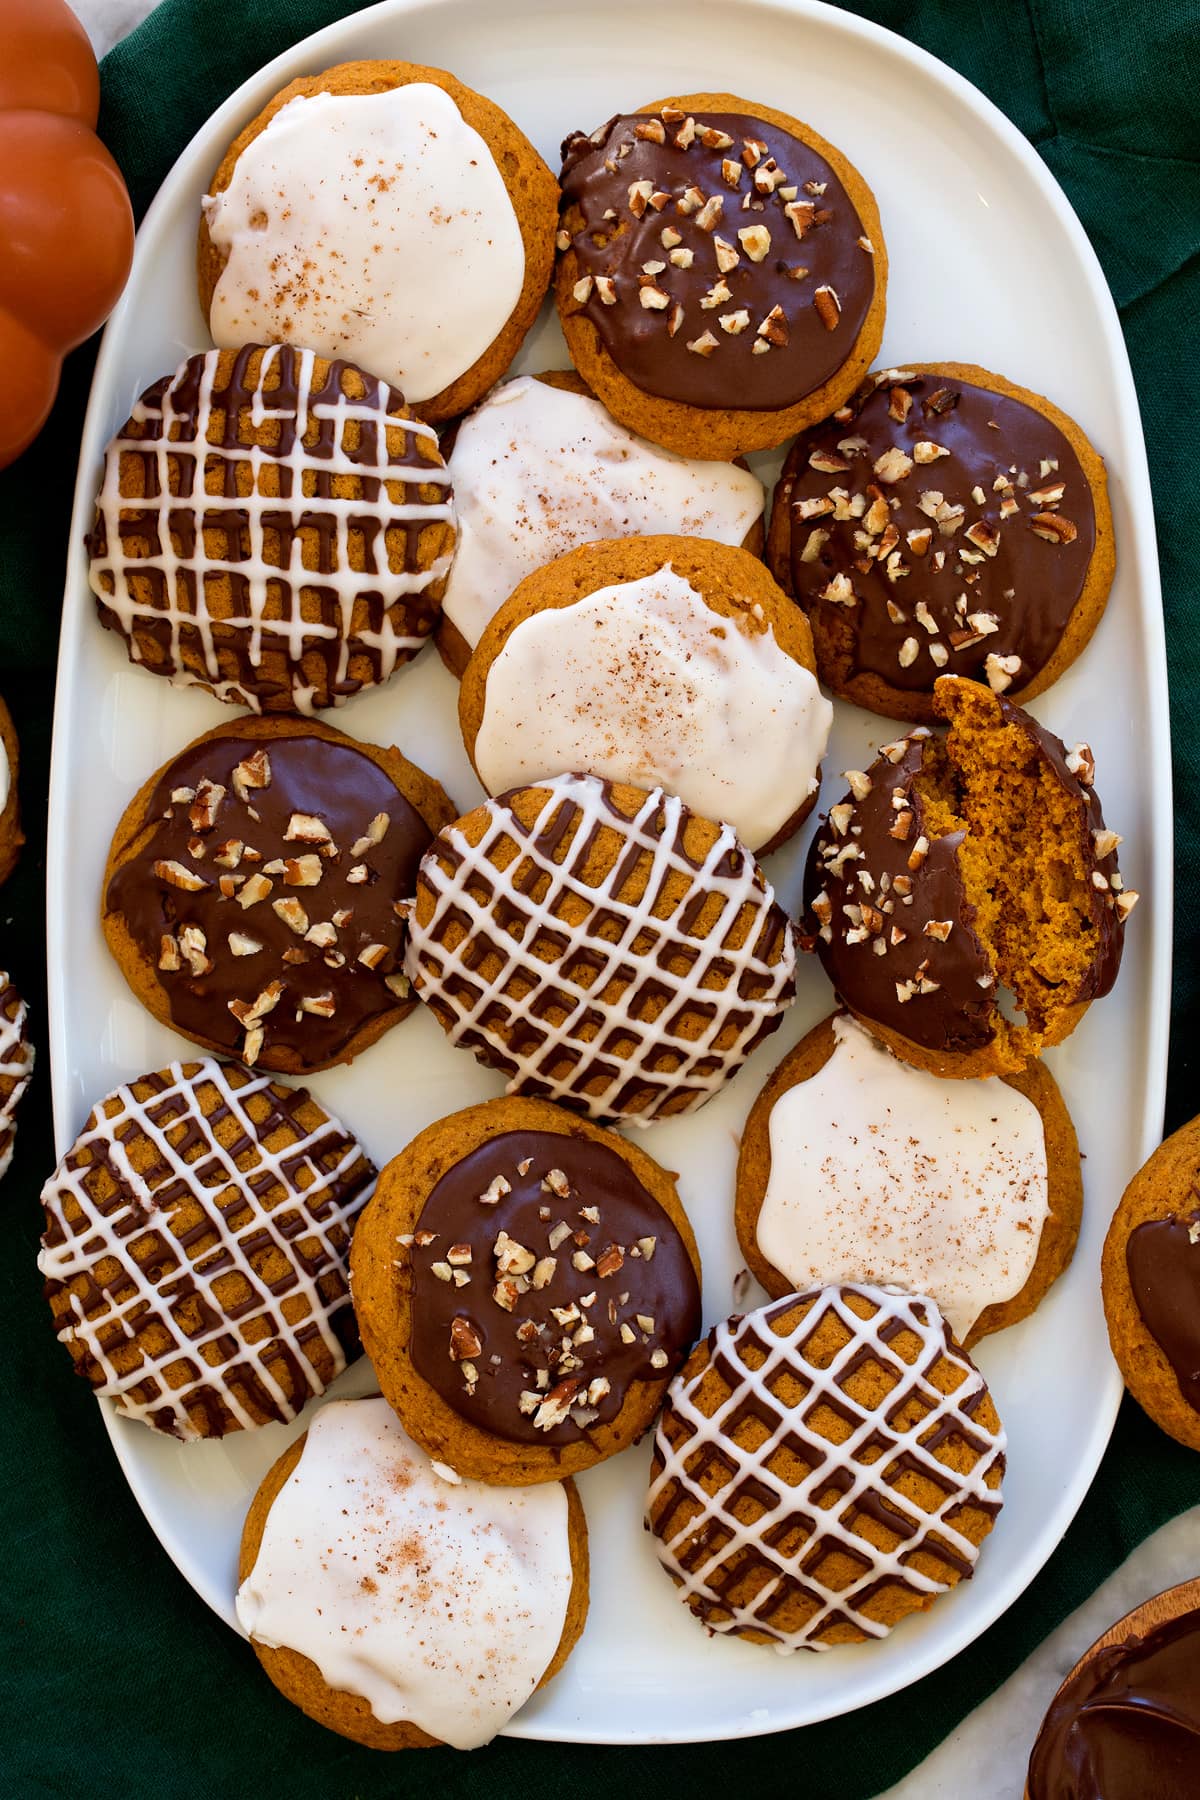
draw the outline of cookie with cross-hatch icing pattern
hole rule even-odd
[[[583,774],[568,774],[497,796],[442,831],[422,858],[409,925],[404,970],[451,1040],[508,1076],[508,1092],[550,1099],[599,1120],[625,1119],[642,1124],[703,1105],[777,1025],[795,993],[795,934],[765,875],[729,827],[705,820],[659,787],[650,792]]]
[[[359,1340],[348,1289],[348,1254],[354,1223],[371,1190],[376,1171],[353,1136],[303,1088],[291,1088],[232,1064],[203,1059],[174,1064],[118,1087],[95,1105],[77,1139],[42,1190],[45,1227],[38,1262],[56,1329],[78,1372],[124,1416],[180,1439],[211,1438],[272,1422],[288,1423],[359,1354]]]
[[[849,1284],[795,1294],[716,1325],[672,1384],[656,1433],[646,1512],[657,1555],[692,1613],[711,1631],[735,1635],[788,1652],[875,1639],[973,1573],[979,1550],[1000,1511],[1006,1440],[985,1382],[930,1300],[889,1287]]]
[[[124,638],[132,662],[179,685],[204,687],[224,702],[260,713],[313,713],[386,681],[418,652],[435,627],[456,540],[450,481],[433,429],[412,415],[398,390],[347,361],[332,361],[286,343],[196,353],[144,393],[108,449],[87,551],[101,623]]]

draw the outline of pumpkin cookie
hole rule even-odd
[[[0,1179],[10,1167],[14,1150],[18,1111],[33,1072],[35,1052],[28,1035],[28,1010],[25,1002],[12,984],[7,973],[0,972]]]
[[[353,1058],[412,1010],[413,1001],[400,965],[405,928],[398,907],[413,891],[420,857],[454,810],[439,784],[394,750],[361,743],[321,723],[241,718],[208,731],[152,776],[126,808],[113,839],[103,884],[102,922],[108,946],[137,998],[162,1022],[209,1049],[233,1053],[248,1065],[300,1074]]]
[[[1006,1440],[985,1382],[928,1299],[874,1286],[845,1284],[793,1295],[714,1327],[673,1383],[656,1432],[646,1516],[657,1554],[690,1610],[707,1628],[788,1652],[879,1638],[973,1572],[978,1552],[1000,1509]]]
[[[38,1261],[58,1336],[98,1395],[113,1398],[119,1413],[179,1439],[211,1438],[268,1423],[290,1421],[357,1356],[360,1344],[349,1295],[347,1261],[351,1233],[376,1173],[354,1138],[306,1092],[207,1058],[169,1066],[118,1088],[93,1108],[83,1130],[41,1192],[46,1224]]]
[[[863,179],[843,155],[804,124],[785,113],[718,92],[669,99],[565,139],[556,298],[568,349],[580,373],[613,414],[630,428],[685,456],[700,445],[714,458],[769,448],[828,415],[854,392],[879,347],[883,327],[887,262],[876,204]]]
[[[636,1442],[653,1421],[668,1381],[700,1333],[700,1263],[692,1231],[670,1174],[628,1141],[537,1100],[501,1099],[453,1114],[427,1128],[387,1167],[358,1231],[352,1273],[357,1314],[383,1393],[415,1440],[433,1457],[475,1480],[521,1485],[577,1473]]]
[[[252,1502],[242,1535],[236,1612],[266,1673],[282,1694],[316,1722],[371,1748],[391,1751],[447,1744],[467,1750],[487,1743],[537,1690],[561,1670],[582,1632],[588,1609],[588,1543],[584,1511],[572,1481],[517,1490],[464,1482],[413,1445],[382,1398],[329,1402],[317,1412],[307,1432],[271,1466]]]
[[[1115,568],[1113,529],[1103,462],[1075,422],[1045,398],[972,364],[913,364],[871,375],[833,417],[800,435],[790,449],[774,494],[768,556],[777,580],[810,616],[822,680],[838,695],[885,716],[928,722],[935,717],[933,682],[945,671],[983,681],[1021,704],[1050,687],[1083,650],[1103,613]]]
[[[266,713],[312,713],[383,682],[419,651],[436,623],[455,538],[449,480],[433,429],[410,415],[400,393],[348,363],[325,361],[304,348],[251,346],[193,356],[147,391],[106,453],[104,478],[87,547],[101,622],[125,639],[131,661],[179,685],[200,685],[227,703]]]
[[[998,1082],[944,1081],[899,1060],[845,1013],[817,1025],[782,1061],[749,1114],[739,1152],[735,1217],[741,1251],[757,1280],[775,1297],[830,1281],[883,1283],[930,1296],[965,1347],[1028,1316],[1070,1261],[1079,1230],[1083,1198],[1078,1147],[1073,1125],[1054,1078],[1038,1061]]]
[[[795,942],[792,928],[763,873],[728,825],[715,826],[660,789],[648,792],[586,775],[563,775],[489,801],[440,833],[421,862],[404,966],[414,986],[453,1042],[509,1076],[509,1091],[545,1097],[596,1119],[650,1120],[702,1106],[776,1026],[795,995]]]
[[[852,791],[830,810],[810,849],[805,881],[808,937],[845,1005],[901,1058],[940,1076],[1010,1074],[1071,1033],[1091,1001],[1110,991],[1119,970],[1126,918],[1139,896],[1124,888],[1115,857],[1121,838],[1105,826],[1088,745],[1067,748],[1029,715],[973,680],[944,676],[934,687],[934,706],[951,727],[943,738],[922,727],[882,749],[867,771],[848,771]],[[999,988],[1010,990],[1025,1022],[1015,1022],[1000,1011]]]
[[[814,805],[833,713],[816,682],[810,632],[802,613],[787,600],[760,562],[741,549],[677,537],[629,537],[575,549],[525,579],[485,630],[463,677],[458,710],[466,750],[486,790],[495,794],[565,768],[647,787],[660,784],[705,817],[728,821],[750,851],[772,850],[795,831]]]
[[[755,554],[762,553],[764,492],[758,479],[743,466],[669,454],[616,422],[575,373],[555,371],[502,383],[454,432],[452,449],[444,445],[456,500],[458,547],[445,593],[436,643],[448,667],[459,677],[486,626],[520,581],[576,545],[639,534],[669,533],[739,545]]]
[[[0,697],[0,883],[6,880],[15,867],[24,838],[21,828],[19,799],[17,781],[19,761],[19,749],[17,736],[10,712]]]
[[[1185,1445],[1200,1451],[1200,1119],[1193,1120],[1165,1141],[1130,1182],[1115,1213],[1106,1238],[1102,1263],[1103,1299],[1113,1353],[1132,1396],[1161,1428]]]
[[[501,109],[444,71],[397,61],[350,62],[290,83],[242,132],[222,160],[203,203],[198,252],[200,300],[217,345],[301,340],[324,355],[349,357],[398,387],[421,418],[437,422],[467,410],[505,373],[538,311],[550,281],[556,221],[557,183],[530,142]]]

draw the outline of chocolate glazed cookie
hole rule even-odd
[[[810,616],[822,679],[835,693],[884,716],[924,721],[933,719],[932,688],[940,673],[970,676],[1022,703],[1047,689],[1082,652],[1103,613],[1116,564],[1104,464],[1076,423],[1047,399],[972,364],[913,364],[871,375],[833,417],[802,434],[791,447],[775,492],[767,556],[777,580]]]
[[[652,1422],[666,1385],[700,1331],[699,1259],[693,1233],[670,1176],[646,1154],[619,1137],[537,1100],[506,1099],[467,1109],[431,1125],[388,1165],[358,1232],[352,1268],[357,1312],[384,1394],[418,1444],[462,1475],[499,1484],[526,1485],[578,1472],[634,1443]]]
[[[851,394],[879,345],[883,326],[886,256],[874,198],[856,170],[835,148],[790,115],[724,94],[694,94],[656,103],[633,115],[615,117],[589,136],[577,131],[564,142],[562,227],[555,293],[568,348],[584,378],[621,422],[679,453],[722,457],[770,447],[825,415]]]
[[[323,724],[239,719],[205,734],[154,775],[129,805],[116,831],[104,879],[102,921],[108,944],[135,994],[159,1020],[210,1049],[232,1053],[248,1065],[297,1074],[351,1059],[410,1011],[413,1003],[401,965],[405,926],[398,907],[414,890],[420,857],[454,810],[439,784],[394,750],[362,744]]]
[[[1159,1426],[1183,1444],[1200,1451],[1200,1119],[1194,1119],[1166,1140],[1130,1182],[1114,1215],[1105,1242],[1102,1265],[1103,1299],[1113,1353],[1130,1393]]]

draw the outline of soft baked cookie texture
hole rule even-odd
[[[898,1059],[845,1013],[817,1025],[782,1061],[750,1111],[739,1149],[735,1213],[739,1245],[754,1276],[776,1298],[825,1280],[868,1281],[930,1295],[964,1347],[1029,1315],[1071,1260],[1079,1230],[1083,1197],[1078,1146],[1072,1122],[1054,1078],[1039,1061],[996,1082],[945,1081]]]
[[[56,1329],[78,1372],[125,1417],[181,1439],[213,1438],[272,1422],[288,1423],[358,1355],[358,1332],[350,1300],[347,1265],[351,1233],[376,1172],[352,1135],[304,1089],[289,1088],[234,1065],[203,1059],[171,1065],[123,1085],[95,1105],[79,1137],[42,1189],[45,1226],[38,1262]]]
[[[879,347],[883,327],[887,262],[877,208],[867,184],[840,151],[788,114],[722,93],[701,93],[659,101],[563,143],[562,216],[555,295],[569,351],[579,371],[617,419],[671,450],[720,457],[771,447],[827,415],[853,392]]]
[[[485,788],[494,794],[566,768],[648,788],[660,783],[704,817],[727,821],[750,850],[766,853],[798,829],[815,801],[833,711],[816,682],[811,636],[803,613],[788,601],[759,560],[739,548],[675,536],[628,537],[575,549],[525,579],[486,628],[464,673],[458,702],[464,745]]]
[[[542,1101],[510,1097],[467,1109],[431,1125],[387,1166],[357,1234],[352,1270],[357,1313],[381,1388],[413,1438],[440,1462],[475,1480],[523,1485],[577,1473],[634,1442],[650,1427],[669,1379],[700,1333],[700,1264],[694,1236],[670,1175],[637,1146]]]
[[[482,1487],[440,1468],[410,1441],[382,1398],[329,1402],[317,1412],[307,1433],[274,1463],[255,1495],[244,1526],[239,1563],[238,1616],[268,1677],[284,1696],[315,1721],[370,1748],[393,1751],[447,1744],[466,1750],[486,1744],[537,1689],[559,1673],[583,1630],[589,1601],[588,1527],[572,1481],[521,1490]]]
[[[289,84],[240,134],[219,166],[203,205],[198,254],[200,300],[218,345],[300,340],[325,355],[349,357],[400,389],[419,416],[434,422],[454,417],[475,403],[507,369],[536,315],[551,278],[558,185],[532,145],[504,111],[442,70],[395,61],[349,62]]]
[[[649,792],[586,775],[565,775],[497,797],[441,832],[421,861],[404,970],[451,1040],[509,1076],[509,1091],[546,1098],[602,1121],[625,1119],[641,1124],[703,1105],[777,1025],[795,995],[795,932],[761,870],[730,828],[701,818],[660,788]]]
[[[876,1639],[971,1574],[1000,1508],[1006,1439],[986,1384],[929,1299],[865,1284],[846,1284],[795,1294],[715,1326],[672,1384],[656,1433],[645,1517],[658,1557],[694,1616],[711,1632],[728,1633],[787,1652]]]
[[[1165,1141],[1130,1182],[1115,1213],[1106,1238],[1102,1262],[1102,1291],[1111,1347],[1129,1391],[1153,1420],[1179,1442],[1200,1451],[1200,1119],[1193,1119]]]
[[[928,722],[936,717],[932,688],[940,673],[970,676],[1021,703],[1045,691],[1083,650],[1103,613],[1115,567],[1113,528],[1103,462],[1077,424],[1047,399],[972,364],[912,364],[875,373],[831,418],[801,434],[789,450],[773,499],[767,557],[780,585],[804,607],[812,623],[820,675],[835,694],[889,717]]]
[[[124,639],[132,662],[179,685],[197,685],[228,703],[264,713],[312,713],[386,681],[418,652],[435,626],[455,543],[454,514],[447,473],[433,428],[412,416],[398,391],[348,362],[326,360],[293,345],[251,345],[196,354],[146,391],[109,447],[87,552],[101,623]]]
[[[808,938],[843,1002],[899,1055],[938,1075],[956,1077],[1011,1073],[1072,1032],[1089,1003],[1112,989],[1120,964],[1126,921],[1139,896],[1125,887],[1116,862],[1120,836],[1106,825],[1094,783],[1095,761],[1087,744],[1067,747],[1028,714],[974,680],[943,676],[934,687],[934,706],[950,727],[944,738],[922,727],[883,747],[867,771],[847,771],[851,791],[829,811],[811,846],[804,883]],[[1013,994],[1024,1021],[1016,1023],[1000,1010],[1000,988]]]
[[[362,743],[317,721],[242,719],[224,723],[195,741],[152,776],[130,803],[116,829],[103,882],[101,912],[106,941],[131,989],[154,1016],[209,1049],[235,1054],[248,1065],[298,1074],[352,1059],[408,1013],[414,1004],[401,964],[405,925],[400,908],[413,892],[419,862],[435,832],[454,815],[439,784],[395,750]]]
[[[758,556],[763,548],[764,489],[745,466],[667,453],[617,422],[574,371],[550,371],[504,382],[443,441],[455,494],[459,541],[444,596],[436,643],[448,667],[459,677],[488,622],[524,579],[568,550],[597,540],[666,533],[739,545]]]

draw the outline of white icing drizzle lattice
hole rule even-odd
[[[256,676],[267,651],[285,656],[293,708],[305,714],[348,698],[350,656],[368,656],[379,684],[422,646],[438,614],[434,602],[406,605],[447,574],[453,557],[448,552],[422,568],[412,550],[422,528],[455,518],[445,465],[421,460],[417,443],[438,441],[431,426],[393,413],[403,401],[388,385],[362,374],[366,396],[353,400],[342,391],[338,364],[317,388],[313,351],[276,345],[239,350],[225,386],[217,387],[222,351],[192,357],[136,403],[129,422],[144,432],[119,434],[107,449],[89,577],[104,617],[127,637],[133,661],[145,660],[139,636],[153,637],[163,649],[160,671],[179,684],[207,686],[220,700],[262,711]],[[219,642],[204,591],[207,578],[229,575],[235,612],[221,621]],[[255,429],[275,420],[282,436],[277,450],[239,442],[236,415],[246,410]],[[145,471],[143,499],[120,494],[122,460],[139,458]],[[386,531],[403,526],[410,547],[401,570],[390,568]],[[316,650],[325,662],[327,694],[316,691],[301,665],[304,654]],[[301,523],[318,531],[323,569],[304,567]],[[123,550],[122,518],[127,532],[147,537],[155,546],[152,556],[131,556]],[[224,465],[226,492],[204,492],[205,469]],[[267,528],[281,536],[283,566],[266,560]],[[324,596],[319,617],[302,615],[302,590]],[[335,476],[353,477],[357,497],[340,497],[331,490]],[[439,504],[420,499],[414,490],[429,483],[446,491]],[[351,567],[351,535],[363,542],[365,571]],[[262,493],[262,473],[270,468],[279,474],[279,494]],[[372,622],[354,630],[355,604],[369,601]],[[222,555],[205,548],[204,528],[224,536]],[[251,494],[235,491],[238,466],[251,470]],[[153,584],[152,601],[134,595],[132,577]],[[387,431],[404,433],[401,454],[388,453]],[[218,411],[226,417],[225,430],[213,444],[208,438]],[[360,431],[359,451],[346,448],[346,429],[353,423]],[[387,483],[406,483],[403,504],[389,498]],[[223,674],[219,652],[239,665],[237,679]],[[316,476],[317,493],[304,493],[304,476]],[[246,379],[252,356],[261,358],[254,381]],[[185,662],[185,651],[203,663],[203,673]],[[277,390],[265,387],[273,368],[280,376]],[[305,444],[311,426],[316,428],[317,444]]]
[[[38,1262],[56,1311],[59,1333],[100,1395],[113,1397],[121,1413],[185,1440],[257,1425],[266,1417],[286,1422],[328,1384],[313,1365],[312,1354],[332,1365],[330,1380],[346,1366],[347,1311],[346,1260],[353,1221],[370,1194],[374,1172],[354,1138],[328,1114],[310,1131],[295,1116],[307,1093],[209,1058],[122,1085],[96,1106],[79,1138],[42,1190],[47,1226]],[[253,1297],[230,1311],[217,1296],[216,1283],[236,1275]],[[286,1259],[287,1276],[269,1283],[254,1267],[271,1250]],[[88,1179],[105,1168],[116,1191],[97,1201]],[[257,1123],[247,1109],[255,1096],[267,1096],[271,1110]],[[178,1210],[199,1206],[201,1221],[180,1232]],[[232,1120],[237,1135],[228,1149],[215,1135],[221,1120]],[[120,1272],[100,1283],[95,1273],[104,1258],[116,1259]],[[199,1090],[215,1087],[218,1107],[206,1119]],[[121,1373],[115,1357],[135,1345],[136,1365]],[[155,1254],[134,1255],[150,1233],[158,1240]],[[153,1159],[144,1175],[132,1157],[148,1148]],[[284,1127],[288,1142],[273,1150],[264,1141]],[[254,1159],[244,1172],[236,1162],[250,1150]],[[166,1340],[151,1346],[150,1331]],[[69,1217],[68,1201],[83,1217]],[[134,1087],[153,1089],[139,1099]]]
[[[911,1566],[921,1548],[970,1572],[979,1548],[954,1525],[952,1515],[965,1505],[998,1512],[1001,1490],[988,1486],[987,1475],[1004,1468],[1005,1433],[986,1429],[974,1411],[987,1390],[981,1374],[951,1342],[934,1303],[893,1288],[850,1284],[819,1290],[810,1309],[785,1333],[777,1336],[770,1322],[796,1305],[795,1296],[720,1323],[713,1335],[710,1360],[730,1391],[708,1418],[695,1402],[703,1374],[673,1381],[657,1433],[646,1517],[664,1502],[654,1548],[710,1631],[755,1631],[773,1639],[780,1652],[829,1649],[821,1634],[847,1621],[867,1638],[884,1637],[890,1628],[861,1609],[882,1586],[892,1584],[924,1597],[947,1591],[947,1585]],[[896,1379],[885,1400],[873,1409],[852,1398],[840,1384],[865,1353]],[[853,1530],[857,1514],[882,1499],[897,1531],[908,1531],[889,1552]],[[848,1340],[826,1368],[815,1367],[803,1349],[829,1311],[844,1325]],[[962,1475],[938,1460],[927,1441],[956,1433],[979,1451],[970,1471]],[[929,1512],[893,1483],[905,1466],[933,1481],[945,1497]],[[826,1587],[818,1575],[823,1558],[840,1550],[865,1568],[843,1588]],[[813,1612],[798,1630],[773,1626],[772,1612],[797,1593],[813,1603]],[[768,1465],[789,1444],[797,1446],[806,1471],[792,1486]],[[832,1408],[849,1428],[839,1445],[807,1421],[824,1408]],[[789,1407],[772,1393],[771,1382],[786,1373],[807,1387],[801,1402]],[[943,1394],[928,1377],[942,1359],[964,1372],[953,1393]],[[889,1329],[915,1335],[921,1348],[911,1365],[888,1342]],[[743,1587],[750,1567],[764,1579],[749,1603],[735,1602],[720,1587]],[[762,1510],[751,1525],[738,1519],[732,1507],[751,1488]],[[735,1442],[735,1432],[749,1413],[761,1441],[751,1450]],[[769,1542],[789,1528],[808,1528],[789,1554]],[[697,1510],[671,1534],[671,1519],[683,1501]],[[864,1319],[846,1303],[855,1295],[876,1309]],[[703,1478],[718,1471],[724,1478],[717,1494],[705,1493]],[[664,1429],[668,1420],[685,1427],[675,1448]],[[757,1369],[746,1366],[746,1350],[763,1356]],[[917,1415],[906,1427],[897,1418],[905,1410]],[[870,1463],[859,1459],[868,1447],[878,1453]]]
[[[615,808],[607,781],[572,773],[537,785],[546,797],[531,828],[520,824],[505,796],[486,802],[484,835],[473,846],[457,824],[444,831],[423,859],[419,886],[433,895],[433,912],[424,925],[412,916],[404,966],[417,991],[432,1007],[451,1039],[511,1076],[507,1091],[535,1093],[584,1109],[594,1118],[628,1117],[635,1123],[702,1105],[747,1057],[794,997],[795,946],[792,927],[775,904],[773,890],[727,824],[721,826],[699,865],[682,853],[689,810],[659,787],[646,794],[632,820]],[[602,826],[617,831],[627,844],[596,884],[582,874]],[[685,876],[687,890],[668,918],[656,918],[653,911],[671,874]],[[720,910],[703,937],[688,934],[689,911],[698,911],[706,896],[718,896]],[[699,1015],[703,1026],[694,1040],[677,1034],[681,1020]],[[507,843],[520,853],[502,874],[494,862]],[[636,900],[625,896],[633,869],[647,877]],[[667,957],[680,951],[690,959],[684,976],[666,966]],[[582,901],[588,912],[581,924],[567,923],[564,910]],[[492,952],[500,965],[489,980],[476,967]],[[447,949],[446,930],[456,922],[465,928],[460,943]],[[738,947],[727,941],[748,910],[751,918]],[[640,1009],[658,995],[666,1000],[654,1018],[643,1017]],[[536,954],[538,944],[556,949],[551,961]],[[576,971],[586,960],[594,975],[585,981]],[[590,1021],[598,1026],[590,1041],[581,1032]],[[561,862],[554,855],[570,839]]]
[[[5,973],[0,973],[0,1179],[8,1172],[14,1151],[17,1111],[33,1072],[35,1053],[26,1036],[28,1009]]]

